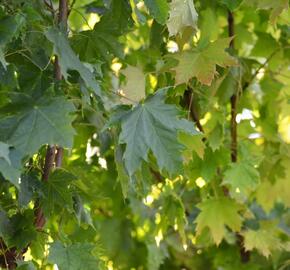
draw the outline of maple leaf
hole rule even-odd
[[[148,7],[149,11],[153,16],[160,24],[164,24],[166,21],[167,20],[169,7],[168,6],[167,0],[144,0],[146,6]]]
[[[49,181],[44,181],[42,189],[43,195],[40,201],[41,207],[42,205],[43,210],[47,215],[51,215],[57,206],[62,207],[66,207],[71,210],[73,207],[72,193],[69,187],[72,181],[77,179],[75,176],[62,169],[57,169],[53,171],[49,178]]]
[[[126,114],[121,120],[121,126],[122,130],[118,141],[122,144],[126,144],[126,149],[123,158],[129,174],[132,175],[138,168],[143,160],[147,162],[149,150],[151,150],[157,159],[157,163],[160,169],[166,169],[168,172],[173,173],[180,171],[182,164],[181,152],[184,147],[182,144],[177,141],[177,132],[181,131],[192,134],[198,134],[192,123],[184,119],[178,119],[179,112],[175,106],[164,103],[166,91],[160,89],[155,95],[148,98],[143,104],[139,104]]]
[[[172,69],[176,74],[175,80],[177,84],[187,83],[191,78],[196,77],[198,81],[206,85],[210,85],[216,73],[216,66],[218,65],[222,67],[232,66],[237,64],[237,60],[224,51],[228,46],[232,38],[224,38],[213,42],[202,48],[196,48],[190,51],[185,51],[174,55],[173,57],[178,61],[178,65]]]
[[[273,24],[275,24],[277,20],[277,17],[284,11],[282,10],[287,10],[289,7],[289,1],[287,0],[274,0],[276,1],[270,0],[246,0],[245,3],[249,3],[251,5],[256,5],[258,9],[264,9],[268,10],[269,9],[271,10],[270,15],[270,22]]]
[[[246,250],[249,251],[254,250],[252,249],[257,249],[259,253],[261,253],[263,256],[268,257],[271,255],[272,251],[279,250],[283,249],[283,245],[281,241],[278,236],[278,232],[276,228],[277,224],[270,222],[265,221],[267,222],[261,222],[260,226],[261,228],[257,230],[253,230],[249,229],[243,233],[244,239],[244,245]]]
[[[94,248],[94,244],[90,243],[77,243],[67,246],[63,246],[60,242],[56,241],[50,246],[48,259],[50,263],[57,264],[59,270],[80,270],[84,269],[90,270],[94,270],[98,269],[99,262],[98,259],[93,256],[92,252]]]
[[[168,20],[167,25],[169,32],[169,36],[173,36],[183,31],[186,27],[189,27],[196,31],[197,25],[197,23],[198,15],[196,11],[192,0],[173,0],[170,5],[170,16]]]
[[[69,43],[67,39],[63,33],[58,29],[54,27],[50,27],[45,33],[48,40],[53,43],[54,47],[54,52],[59,58],[59,63],[61,67],[62,74],[67,80],[68,74],[68,70],[77,70],[80,75],[88,87],[94,90],[95,93],[99,96],[101,96],[101,91],[98,83],[91,72],[79,59],[71,48]]]
[[[236,192],[238,189],[242,194],[247,195],[252,191],[254,191],[259,184],[260,183],[260,179],[259,172],[250,164],[246,162],[237,162],[239,163],[232,164],[230,168],[225,172],[225,176],[223,182],[223,184],[228,184],[231,188],[232,192]]]
[[[197,206],[201,211],[194,222],[197,224],[196,229],[196,234],[200,235],[204,228],[209,228],[214,241],[218,246],[225,235],[225,226],[227,226],[231,229],[236,232],[241,229],[242,220],[238,212],[241,210],[241,206],[233,200],[229,198],[215,198],[213,199],[209,199],[205,201],[198,204]]]
[[[70,114],[74,109],[73,104],[69,101],[62,97],[44,97],[35,101],[30,98],[28,104],[22,104],[22,108],[17,111],[17,113],[0,119],[0,138],[9,144],[13,146],[22,153],[23,156],[33,154],[44,144],[56,144],[70,148],[72,145],[72,141],[74,133],[74,129],[71,125],[73,118]]]

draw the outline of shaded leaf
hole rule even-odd
[[[182,163],[181,152],[184,146],[177,141],[177,132],[182,131],[193,134],[199,134],[194,128],[194,125],[184,119],[178,119],[179,113],[176,107],[164,103],[166,91],[160,90],[155,95],[150,97],[142,104],[138,105],[130,111],[122,118],[121,123],[122,130],[118,142],[126,144],[126,149],[124,153],[124,159],[126,168],[129,174],[133,175],[136,170],[140,167],[142,160],[147,161],[149,150],[151,150],[157,159],[157,163],[160,169],[165,169],[171,173],[177,173],[181,168]]]
[[[98,83],[95,79],[93,74],[79,59],[76,55],[71,48],[67,39],[63,33],[58,29],[54,27],[50,27],[45,33],[48,40],[53,43],[54,47],[54,52],[59,58],[59,62],[61,69],[62,74],[67,80],[68,74],[68,70],[76,70],[80,75],[86,84],[87,87],[92,89],[97,96],[101,96],[101,92],[100,87]]]
[[[57,265],[59,270],[83,270],[85,265],[85,269],[90,270],[94,270],[98,269],[98,265],[99,263],[97,258],[93,256],[92,252],[94,248],[94,244],[88,243],[76,243],[68,246],[64,246],[64,245],[57,241],[50,246],[49,253],[48,261],[53,264]]]
[[[55,211],[56,207],[65,208],[70,211],[74,210],[73,209],[73,205],[72,194],[70,187],[72,181],[76,180],[75,176],[69,173],[62,169],[55,169],[49,177],[49,180],[43,183],[43,195],[40,201],[43,210],[47,215],[51,215]]]
[[[72,147],[72,143],[74,132],[74,130],[71,125],[73,118],[70,114],[74,111],[74,107],[72,103],[61,97],[52,98],[48,97],[44,97],[34,102],[30,100],[31,103],[29,103],[22,108],[18,110],[16,114],[0,119],[0,137],[3,136],[2,140],[3,140],[12,145],[21,152],[23,156],[34,154],[43,144],[57,144],[68,148]]]

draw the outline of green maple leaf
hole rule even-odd
[[[62,245],[61,243],[57,241],[50,246],[49,253],[48,261],[53,264],[57,264],[59,270],[84,270],[82,269],[91,270],[95,270],[99,269],[99,262],[97,258],[92,254],[93,248],[94,250],[95,245],[91,243],[78,243],[67,246]]]
[[[192,0],[173,0],[170,5],[170,16],[167,22],[167,26],[169,31],[169,35],[172,36],[182,32],[188,27],[189,27],[193,30],[197,30],[197,25],[198,15],[196,11]]]
[[[101,96],[101,91],[98,83],[95,79],[93,74],[79,59],[71,48],[67,39],[63,33],[58,29],[54,27],[50,27],[45,33],[48,40],[53,43],[54,47],[54,52],[59,58],[59,62],[61,69],[62,74],[66,80],[68,76],[68,70],[76,70],[80,75],[84,81],[87,87],[91,88],[98,96]]]
[[[172,69],[176,74],[176,84],[187,83],[191,78],[196,77],[198,81],[206,85],[210,85],[216,74],[216,66],[218,65],[222,67],[232,66],[237,64],[237,60],[224,51],[229,45],[231,38],[224,38],[213,42],[202,48],[196,48],[190,51],[185,51],[180,53],[173,56],[178,61],[178,65]]]
[[[150,14],[152,14],[155,19],[161,24],[165,24],[166,21],[168,16],[169,6],[167,2],[167,0],[144,0],[146,6],[148,7]]]
[[[57,144],[68,148],[72,147],[73,136],[75,132],[71,125],[73,118],[70,114],[75,110],[73,104],[62,97],[57,97],[53,98],[49,97],[42,97],[41,99],[34,101],[30,100],[30,103],[26,104],[14,114],[0,119],[0,140],[2,136],[2,140],[13,146],[25,156],[34,154],[43,144]]]
[[[252,191],[256,189],[260,182],[260,178],[259,173],[252,165],[244,161],[230,165],[232,166],[225,172],[225,176],[223,182],[223,184],[228,184],[231,188],[232,192],[236,192],[238,189],[242,194],[247,195]]]
[[[147,261],[148,269],[153,270],[158,270],[164,261],[167,256],[168,258],[168,254],[167,250],[162,246],[163,245],[157,246],[155,242],[151,243],[147,243],[146,245],[148,252]]]
[[[187,120],[178,118],[179,112],[175,106],[166,104],[164,103],[166,91],[160,90],[155,95],[148,98],[143,104],[139,104],[126,114],[121,120],[121,126],[122,130],[118,141],[122,144],[126,144],[126,149],[123,157],[127,171],[131,176],[140,167],[142,160],[148,161],[148,153],[150,149],[157,159],[157,163],[160,169],[165,169],[171,173],[176,173],[180,171],[182,164],[181,152],[184,148],[182,144],[177,141],[177,131],[183,131],[192,134],[199,134],[194,128],[194,125]]]
[[[219,0],[220,3],[226,6],[229,10],[233,11],[239,7],[243,0]]]
[[[19,180],[21,172],[21,153],[15,149],[9,149],[8,160],[6,155],[5,153],[5,158],[0,156],[0,172],[3,176],[4,178],[8,180],[17,187],[19,187]],[[5,145],[7,144],[1,143]],[[1,127],[0,130],[1,132]]]
[[[9,155],[9,145],[2,142],[0,142],[0,160],[3,159],[10,165],[11,165],[11,163]]]
[[[17,268],[15,269],[20,270],[36,270],[36,268],[34,264],[32,262],[28,261],[17,261]]]
[[[40,201],[42,207],[44,212],[48,215],[52,214],[57,206],[60,207],[65,207],[69,210],[73,210],[73,206],[72,193],[70,187],[72,181],[77,180],[75,176],[62,169],[55,169],[49,177],[49,181],[44,181],[42,189],[42,197]]]
[[[3,66],[5,69],[7,64],[5,60],[4,53],[4,49],[7,44],[12,41],[12,39],[16,36],[17,36],[25,21],[24,16],[18,14],[14,16],[5,16],[1,18],[0,19],[0,62]]]
[[[143,71],[136,67],[130,66],[129,66],[124,70],[122,70],[122,72],[126,77],[126,84],[123,86],[121,86],[122,93],[123,93],[125,98],[121,99],[122,103],[127,104],[133,104],[137,102],[138,102],[145,97],[145,76],[143,72]]]
[[[271,10],[270,15],[270,22],[272,23],[276,23],[277,17],[284,11],[282,10],[287,10],[289,7],[289,1],[287,0],[274,0],[276,1],[270,0],[246,0],[245,3],[249,3],[251,5],[256,5],[258,9],[264,9],[268,10],[269,9]]]
[[[248,251],[252,251],[253,249],[257,249],[259,253],[261,253],[263,256],[268,257],[272,254],[273,251],[283,249],[283,245],[281,241],[278,236],[278,232],[276,226],[278,225],[273,223],[265,222],[261,222],[261,228],[257,230],[253,230],[249,229],[243,233],[244,239],[244,245],[246,250]]]
[[[209,228],[214,241],[218,246],[225,235],[225,226],[227,226],[235,232],[241,229],[242,220],[238,212],[241,210],[241,207],[233,200],[229,198],[219,198],[215,199],[209,199],[203,202],[198,204],[197,206],[201,211],[194,222],[197,224],[196,229],[196,234],[200,235],[204,228]]]

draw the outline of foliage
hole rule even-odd
[[[290,171],[289,99],[290,91],[289,0],[247,0],[59,0],[68,6],[67,15],[58,0],[0,0],[0,251],[0,266],[5,269],[66,269],[174,269],[287,269],[290,258]]]

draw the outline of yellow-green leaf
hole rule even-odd
[[[195,221],[196,225],[196,234],[200,235],[205,228],[209,228],[213,239],[217,246],[219,245],[225,236],[226,230],[225,226],[227,226],[235,232],[240,231],[242,222],[242,219],[238,212],[241,210],[241,206],[233,200],[229,198],[213,198],[200,203],[196,206],[201,210]]]

